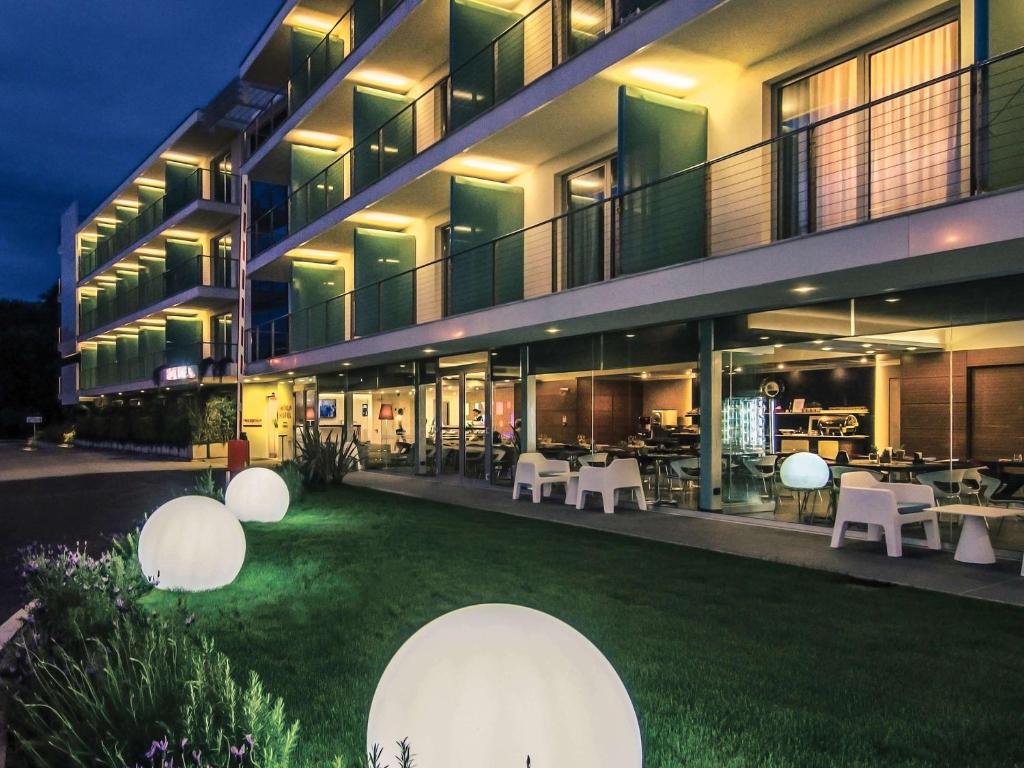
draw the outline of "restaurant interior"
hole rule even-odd
[[[342,424],[345,391],[350,395],[354,430],[362,443],[363,468],[468,477],[511,486],[519,454],[530,449],[570,462],[572,468],[624,458],[638,459],[649,502],[699,509],[702,460],[701,363],[721,372],[720,390],[704,398],[720,404],[715,415],[721,434],[721,490],[721,512],[780,522],[830,526],[835,515],[839,478],[847,466],[870,471],[882,480],[933,484],[941,503],[983,503],[1024,504],[1024,311],[1015,300],[1024,290],[1024,279],[1006,278],[757,312],[714,320],[714,350],[701,361],[697,323],[679,323],[607,332],[393,366],[360,384],[350,376],[332,392],[320,383],[320,429],[335,430]],[[807,505],[780,481],[779,467],[788,455],[807,451],[820,455],[834,470],[831,484],[812,493]],[[992,524],[996,548],[1024,550],[1024,519],[1013,517]],[[943,539],[956,541],[956,518],[941,515]]]

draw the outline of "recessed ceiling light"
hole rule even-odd
[[[436,352],[436,350],[432,348],[424,348],[422,351],[427,354],[430,354]]]
[[[907,351],[913,351],[917,349],[917,347],[915,346],[911,346],[906,348]]]
[[[694,78],[652,67],[641,66],[630,69],[630,75],[638,80],[674,91],[687,91],[695,87],[697,83]]]
[[[345,367],[351,366],[351,363],[349,362],[344,362],[341,364]]]
[[[873,345],[869,343],[862,343],[861,346],[866,349],[870,349]]]
[[[770,340],[770,336],[761,336],[760,335],[759,340],[766,341]]]
[[[512,175],[520,170],[520,166],[506,162],[480,157],[464,157],[459,159],[460,164],[470,169],[482,171],[488,173],[507,176]]]
[[[387,89],[400,91],[404,93],[408,91],[413,84],[407,77],[383,70],[369,69],[353,72],[352,79],[358,82]]]
[[[295,375],[295,373],[294,371],[290,371],[285,374],[291,376]]]
[[[778,369],[784,369],[785,367],[783,363],[778,363],[777,366]]]
[[[833,347],[828,346],[826,347],[822,347],[822,350],[825,351],[832,351],[833,349]]]
[[[896,303],[900,301],[900,298],[896,297],[889,297],[884,300],[888,303]]]
[[[743,371],[742,367],[736,367],[735,370],[735,372],[739,373]]]
[[[554,327],[550,327],[546,329],[545,328],[545,332],[549,334],[556,334],[561,331],[560,330],[560,329]]]
[[[636,334],[632,333],[628,333],[624,335],[626,336],[625,337],[629,339],[635,338]]]
[[[822,339],[816,339],[818,340],[813,340],[812,343],[818,345],[824,344],[824,340]]]
[[[860,360],[861,363],[865,363],[869,362],[868,358],[866,357],[861,357]]]
[[[783,344],[779,343],[775,343],[777,344],[773,344],[773,347],[777,349],[783,347]]]
[[[791,289],[792,292],[800,294],[807,294],[818,289],[815,286],[803,285],[801,286],[797,286]]]
[[[200,159],[196,156],[173,151],[166,151],[160,155],[161,158],[168,161],[177,162],[192,165],[197,165]]]

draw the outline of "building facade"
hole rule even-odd
[[[508,0],[357,0],[352,3],[287,2],[242,63],[239,80],[264,95],[251,119],[229,137],[195,146],[185,127],[133,175],[134,209],[121,188],[81,226],[66,216],[65,262],[77,265],[75,302],[64,296],[68,394],[109,396],[149,378],[151,359],[132,369],[133,345],[194,385],[176,356],[179,316],[193,312],[189,343],[215,343],[224,306],[245,308],[227,332],[244,366],[240,422],[256,458],[289,459],[301,429],[361,439],[366,468],[508,484],[518,453],[618,453],[640,457],[658,500],[687,507],[806,524],[829,525],[830,499],[805,512],[777,486],[777,456],[804,449],[835,459],[918,454],[923,475],[985,464],[1007,494],[1016,492],[1024,444],[1024,309],[1016,299],[1024,282],[1024,7],[1011,0],[857,0],[841,4],[783,0]],[[184,248],[188,287],[172,296],[121,301],[149,279],[148,255],[176,272]],[[141,181],[162,173],[166,198],[182,177],[194,179],[190,201],[118,238],[157,200]],[[232,285],[216,285],[216,242],[229,229]],[[231,202],[215,199],[224,157],[230,157]],[[169,152],[191,157],[192,178]],[[1010,529],[1000,546],[1024,546]]]

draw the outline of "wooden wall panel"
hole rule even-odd
[[[981,460],[992,460],[1024,452],[1024,364],[971,367],[970,373],[971,408],[970,447],[972,457]]]

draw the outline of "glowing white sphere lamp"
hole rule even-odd
[[[543,612],[516,605],[483,604],[452,611],[422,627],[399,649],[386,668],[376,690],[368,717],[367,749],[379,744],[390,757],[396,741],[407,737],[418,765],[451,768],[523,768],[529,755],[533,766],[586,766],[590,768],[641,768],[643,760],[639,725],[630,698],[613,667],[589,640],[565,623]]]
[[[797,497],[797,521],[802,521],[807,511],[808,503],[813,493],[825,487],[830,483],[831,473],[828,464],[818,454],[807,452],[798,452],[785,459],[780,468],[780,480],[784,486],[794,491]],[[812,521],[814,514],[814,507],[812,507],[810,514]]]
[[[225,505],[240,521],[276,522],[284,518],[290,503],[290,495],[286,484],[278,473],[266,468],[253,467],[244,470],[235,475],[228,485],[225,495]]]
[[[231,583],[240,571],[245,559],[246,539],[240,523],[225,505],[211,498],[199,496],[184,496],[172,500],[159,507],[147,520],[139,536],[138,557],[144,575],[161,590],[202,591],[216,589]]]

